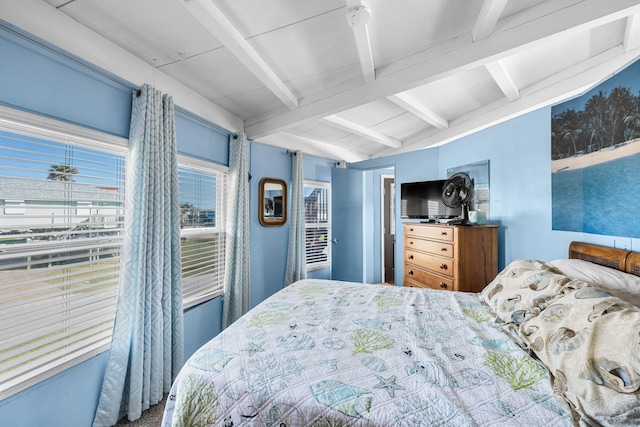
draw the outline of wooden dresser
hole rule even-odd
[[[404,223],[404,286],[421,287],[470,292],[479,292],[497,275],[498,257],[498,247],[497,242],[498,226],[458,226],[438,224]]]

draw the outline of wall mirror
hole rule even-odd
[[[262,178],[259,184],[259,206],[263,206],[259,211],[259,221],[262,226],[280,226],[286,223],[287,211],[287,189],[285,181],[280,179],[268,178]]]

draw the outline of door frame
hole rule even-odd
[[[381,174],[380,179],[380,234],[381,262],[380,261],[381,281],[385,283],[385,256],[384,231],[385,215],[387,215],[384,204],[384,179],[392,179],[395,188],[395,174]],[[395,239],[396,234],[395,225],[395,189],[394,191],[392,203],[394,207],[393,213],[390,219],[390,225]],[[395,267],[395,251],[392,251],[393,261]],[[395,282],[395,276],[394,278],[394,284]]]

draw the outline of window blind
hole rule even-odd
[[[330,261],[330,184],[321,182],[305,181],[304,194],[305,213],[306,255],[307,270],[311,270],[330,267]]]
[[[0,399],[106,349],[110,342],[115,312],[125,205],[124,192],[125,162],[123,152],[117,147],[108,152],[92,146],[85,137],[81,146],[68,137],[71,142],[60,142],[60,133],[56,132],[56,141],[0,131],[0,321],[4,327],[0,329]]]
[[[181,232],[183,295],[183,304],[185,308],[192,306],[222,294],[224,282],[225,249],[224,206],[226,198],[226,173],[205,166],[199,167],[180,165],[178,170],[179,180],[179,197],[181,209]]]

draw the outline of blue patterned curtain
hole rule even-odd
[[[306,278],[306,258],[305,235],[304,185],[303,162],[302,151],[297,150],[292,157],[292,186],[290,208],[290,226],[287,261],[286,265],[284,286],[285,287],[298,280]]]
[[[223,329],[228,326],[249,310],[250,306],[250,238],[249,194],[248,145],[245,135],[242,133],[231,138],[229,152],[229,178],[227,236],[223,308]]]
[[[110,426],[116,423],[121,412],[126,412],[128,420],[135,420],[151,405],[160,402],[183,364],[183,322],[178,185],[175,122],[173,99],[145,84],[133,97],[133,102],[129,141],[129,160],[127,165],[125,229],[121,261],[119,292],[113,336],[104,381],[93,426]]]

